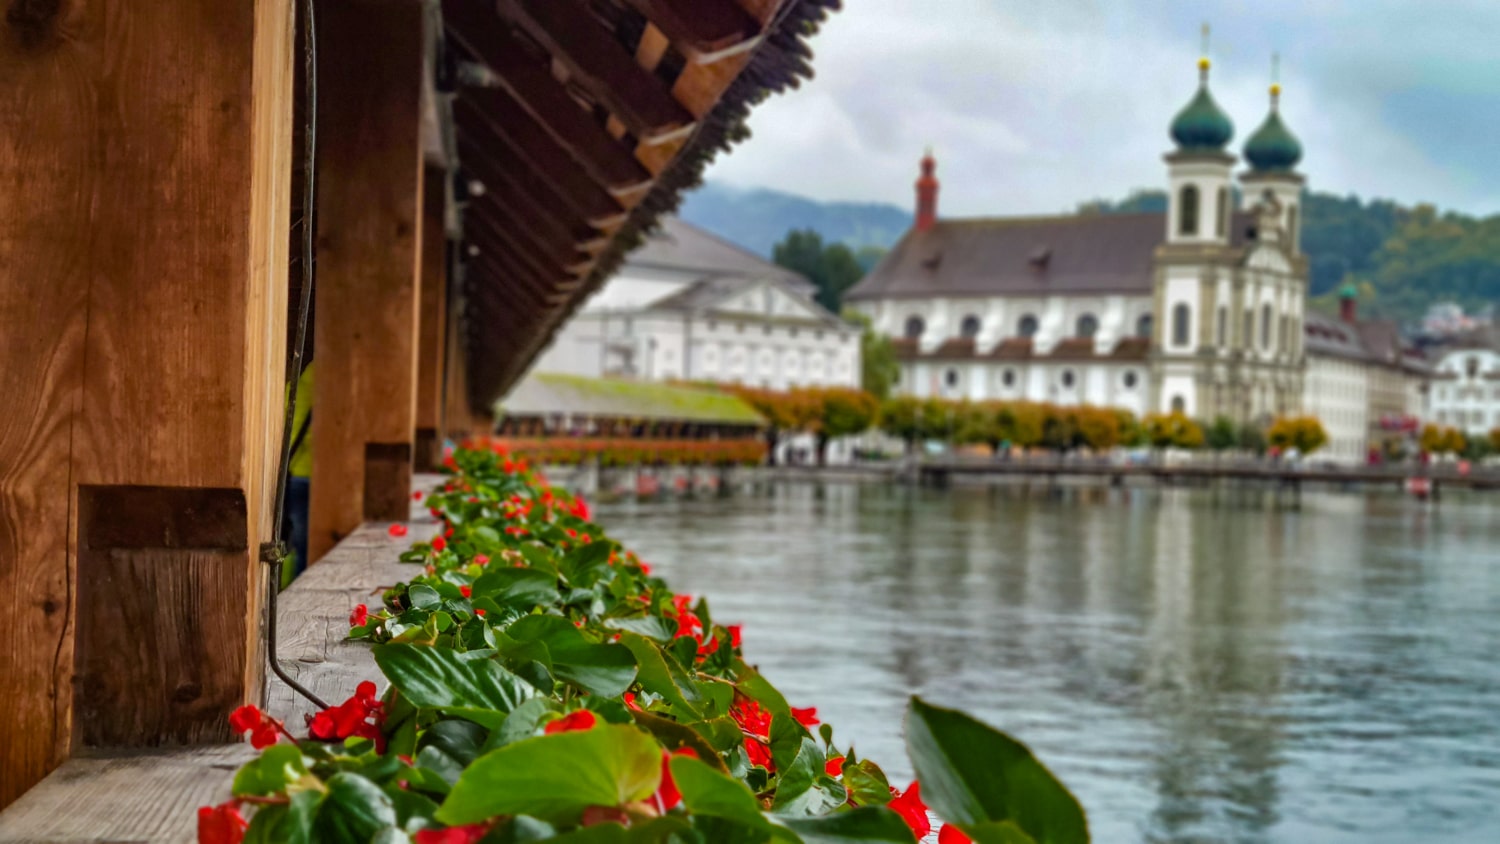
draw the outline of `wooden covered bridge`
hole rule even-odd
[[[743,138],[750,106],[810,74],[805,40],[836,0],[310,0],[28,0],[7,0],[0,42],[0,397],[0,613],[8,627],[0,652],[0,808],[53,788],[25,817],[0,813],[0,839],[124,840],[175,836],[177,825],[39,832],[34,820],[89,793],[94,815],[151,812],[150,796],[100,794],[79,761],[119,752],[230,743],[226,714],[266,696],[265,613],[267,570],[259,550],[272,531],[293,330],[312,253],[315,380],[310,558],[321,559],[368,520],[407,519],[413,472],[432,467],[444,439],[489,428],[488,408],[522,373],[559,325],[697,179],[710,156]]]

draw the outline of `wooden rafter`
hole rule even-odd
[[[735,0],[626,0],[631,5],[666,34],[682,53],[696,63],[710,63],[752,49],[758,42],[761,29],[759,22]]]
[[[595,20],[582,0],[499,0],[499,9],[541,45],[567,70],[569,77],[622,121],[642,142],[654,143],[687,133],[695,122],[693,116],[680,106],[659,79],[638,65],[634,57]]]
[[[601,227],[590,227],[583,223],[582,215],[572,208],[558,195],[528,171],[518,167],[515,160],[503,150],[484,149],[460,133],[457,140],[460,156],[466,171],[488,191],[514,198],[515,203],[531,218],[543,224],[564,229],[578,237],[587,235],[587,231],[596,231]]]

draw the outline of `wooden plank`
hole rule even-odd
[[[669,37],[683,54],[698,63],[709,63],[752,49],[758,42],[760,24],[734,0],[627,0],[628,4],[636,9]]]
[[[317,212],[319,273],[316,339],[316,394],[311,435],[314,443],[309,557],[316,561],[362,521],[366,511],[366,453],[368,444],[411,444],[415,428],[422,178],[420,131],[420,97],[424,45],[422,4],[353,0],[320,4],[319,48],[320,106],[320,186]]]
[[[567,68],[570,78],[629,126],[633,134],[645,142],[655,142],[665,137],[681,133],[695,122],[653,75],[639,66],[632,55],[599,24],[581,0],[499,0],[499,8]]]
[[[483,197],[471,204],[469,214],[485,225],[502,229],[524,243],[536,254],[546,256],[562,266],[570,264],[588,256],[572,239],[548,236],[538,231],[513,207]]]
[[[515,124],[497,122],[488,110],[479,108],[470,98],[461,97],[455,101],[454,114],[456,125],[484,149],[506,146],[527,167],[588,219],[610,218],[623,211],[608,191],[592,180],[564,150],[527,118]]]
[[[466,174],[484,187],[484,193],[494,195],[496,201],[512,206],[537,228],[544,228],[558,233],[573,242],[582,242],[597,234],[596,229],[586,224],[578,213],[564,202],[542,182],[529,178],[531,174],[525,173],[527,185],[516,170],[508,166],[509,156],[503,151],[483,150],[474,142],[459,134],[458,139],[459,154]],[[540,192],[528,188],[533,186],[540,187]]]
[[[0,429],[0,596],[11,630],[0,656],[8,692],[0,697],[0,804],[7,803],[63,759],[72,744],[74,653],[82,665],[102,657],[98,640],[73,638],[73,594],[81,594],[73,530],[80,518],[70,505],[81,484],[229,488],[245,498],[243,547],[220,561],[211,583],[197,577],[194,549],[164,548],[154,590],[116,595],[120,612],[143,618],[151,607],[159,633],[170,636],[190,630],[198,612],[218,612],[215,649],[191,667],[200,688],[216,690],[204,721],[220,719],[259,686],[254,623],[263,568],[246,549],[264,539],[270,522],[267,456],[261,446],[279,437],[290,157],[291,11],[289,0],[259,0],[227,10],[173,0],[156,4],[54,3],[16,5],[6,16],[0,67],[7,81],[0,108],[5,124],[27,128],[0,151],[6,236],[0,240],[3,383],[12,411]],[[152,685],[142,693],[162,694],[162,677],[139,660],[118,664],[118,680]],[[139,630],[115,629],[116,652],[138,651],[145,640]],[[128,737],[134,744],[167,740],[152,731]],[[163,596],[212,596],[201,606]]]
[[[443,406],[442,393],[447,351],[446,337],[447,321],[447,235],[445,224],[447,201],[447,171],[429,166],[424,175],[424,198],[421,249],[419,335],[418,342],[417,406],[413,461],[415,471],[433,471],[441,461],[441,438]]]

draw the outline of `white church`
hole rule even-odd
[[[1167,213],[1062,215],[1048,217],[948,219],[938,215],[936,165],[930,154],[922,160],[914,226],[871,273],[851,290],[846,300],[871,318],[876,329],[895,338],[903,362],[898,390],[915,395],[974,399],[1009,399],[1122,407],[1138,413],[1179,410],[1202,420],[1222,415],[1244,422],[1300,411],[1303,403],[1305,360],[1303,323],[1308,271],[1299,238],[1299,206],[1305,178],[1295,170],[1303,150],[1278,113],[1279,86],[1271,87],[1270,112],[1237,156],[1228,150],[1234,126],[1209,93],[1209,61],[1200,59],[1200,89],[1169,125],[1175,148],[1165,155],[1169,202]]]

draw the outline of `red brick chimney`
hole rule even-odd
[[[917,197],[915,227],[918,232],[929,231],[937,222],[937,203],[939,183],[935,175],[936,162],[929,148],[921,161],[921,175],[915,184]]]
[[[1353,285],[1347,284],[1339,290],[1340,319],[1351,326],[1357,322],[1357,309],[1356,305],[1357,291]]]

